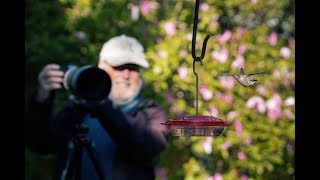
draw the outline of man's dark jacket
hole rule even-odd
[[[167,115],[163,109],[151,100],[141,100],[130,113],[124,113],[117,108],[113,108],[111,101],[107,100],[105,102],[92,108],[90,112],[98,119],[102,126],[107,132],[117,147],[114,159],[112,174],[112,179],[117,180],[137,179],[138,180],[150,180],[155,179],[155,167],[159,159],[160,153],[164,151],[167,145],[167,139],[168,131],[165,126],[161,125],[160,123],[167,120]],[[44,154],[53,153],[57,155],[57,164],[53,179],[59,179],[61,175],[62,171],[66,164],[67,150],[68,144],[74,135],[74,131],[75,121],[71,117],[75,118],[74,114],[82,114],[74,109],[74,103],[66,102],[59,111],[53,112],[53,106],[54,94],[44,103],[41,104],[36,101],[35,96],[36,92],[34,92],[28,103],[25,114],[25,144],[32,150],[38,153]]]

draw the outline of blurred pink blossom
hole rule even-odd
[[[288,107],[287,110],[286,108],[283,112],[283,115],[289,119],[294,119],[294,116],[292,112]]]
[[[246,104],[246,107],[256,109],[254,110],[260,113],[264,113],[266,110],[265,103],[262,97],[258,96],[253,96],[250,98],[249,99]]]
[[[230,94],[226,94],[224,97],[224,101],[228,104],[232,104],[233,102],[233,98]]]
[[[281,75],[279,69],[278,71],[277,69],[273,71],[273,76],[276,78],[280,78]]]
[[[244,142],[245,145],[247,146],[251,145],[253,140],[252,137],[247,137]]]
[[[186,38],[188,41],[192,41],[192,34],[191,33],[187,33]]]
[[[221,77],[220,76],[219,81],[222,85],[224,87],[228,89],[232,89],[234,87],[235,83],[235,81],[233,77],[231,76],[227,76],[229,77]]]
[[[244,57],[241,55],[237,55],[236,58],[232,63],[232,67],[239,68],[237,69],[244,68]]]
[[[280,54],[283,58],[288,59],[291,55],[291,50],[287,47],[281,47],[280,52]]]
[[[176,30],[176,26],[173,22],[169,21],[170,22],[166,22],[164,25],[164,28],[167,35],[169,36],[173,36],[175,34]]]
[[[171,113],[172,112],[178,116],[182,116],[184,114],[183,111],[179,110],[174,106],[173,105],[170,109]]]
[[[280,95],[276,93],[277,94],[274,94],[271,98],[267,100],[266,105],[268,113],[268,117],[272,119],[278,119],[281,115],[281,107],[282,101]]]
[[[223,178],[220,172],[216,172],[214,175],[209,177],[208,180],[223,180]]]
[[[155,40],[158,45],[162,40],[163,39],[159,36],[157,36],[156,35]]]
[[[242,123],[239,121],[235,121],[235,124],[234,122],[236,133],[238,138],[241,138],[242,136]]]
[[[159,50],[158,49],[157,54],[160,58],[167,58],[168,55],[167,51],[163,50]]]
[[[209,108],[208,106],[210,113],[210,115],[214,117],[218,117],[219,113],[215,106],[213,105],[209,105]]]
[[[281,109],[279,108],[275,108],[277,109],[270,109],[268,112],[268,117],[275,120],[279,118],[280,118],[281,114]]]
[[[259,0],[252,0],[250,1],[254,4],[258,3]]]
[[[217,99],[222,100],[224,97],[222,92],[220,91],[216,91],[215,95]]]
[[[241,174],[241,180],[248,180],[250,178],[245,174]]]
[[[286,106],[291,106],[295,105],[295,98],[291,96],[290,96],[286,98],[284,103],[285,103]]]
[[[238,152],[237,156],[239,160],[243,160],[246,159],[247,156],[246,155],[244,152]]]
[[[245,45],[241,45],[238,49],[238,55],[243,55],[247,49],[247,46]]]
[[[227,104],[231,104],[233,101],[233,97],[229,94],[224,94],[220,91],[216,91],[215,96],[218,100],[222,100],[226,102]]]
[[[246,30],[244,27],[242,27],[238,26],[236,29],[236,35],[237,39],[240,39],[244,34]]]
[[[145,16],[150,13],[153,9],[152,5],[149,0],[140,0],[139,7],[140,5],[141,12],[143,15],[144,16]]]
[[[200,9],[203,11],[208,11],[210,7],[209,4],[205,3],[201,3],[200,5]]]
[[[164,168],[156,168],[155,173],[156,177],[160,180],[167,180],[167,177],[166,172]]]
[[[174,96],[172,92],[168,91],[166,93],[166,99],[169,104],[172,104],[174,100]]]
[[[211,135],[209,138],[208,136],[202,144],[202,146],[206,154],[211,154],[212,150],[212,144],[213,138]]]
[[[225,150],[226,150],[232,146],[232,145],[231,141],[226,141],[225,143],[221,145],[221,148]]]
[[[210,101],[208,100],[212,99],[213,94],[212,93],[205,85],[200,85],[199,87],[199,91],[205,101]]]
[[[287,73],[284,75],[283,84],[286,88],[287,87],[290,85],[291,77],[290,73]]]
[[[276,107],[277,106],[281,106],[282,102],[282,100],[279,94],[278,93],[274,93],[272,97],[267,101],[267,108],[271,109]]]
[[[219,62],[223,64],[227,61],[229,54],[228,49],[224,48],[219,51],[215,50],[216,51],[212,51],[211,56]]]
[[[278,37],[276,33],[277,32],[273,32],[269,35],[268,39],[269,43],[271,46],[275,46],[276,45],[278,40]]]
[[[184,80],[187,76],[188,72],[188,68],[184,66],[182,66],[177,69],[180,80]]]
[[[182,58],[186,58],[188,56],[188,52],[185,50],[181,50],[180,53],[180,57]]]
[[[136,5],[130,4],[129,7],[131,11],[131,18],[133,21],[137,21],[139,18],[139,11],[140,11],[138,6]]]
[[[239,115],[239,112],[235,111],[230,111],[227,115],[227,120],[229,121],[233,121],[235,117]]]
[[[219,41],[219,42],[221,45],[224,44],[230,40],[232,36],[232,34],[230,30],[225,30],[223,34],[220,36]]]
[[[260,85],[258,85],[257,88],[259,94],[263,96],[265,96],[267,91],[265,87],[266,86]]]
[[[220,25],[219,21],[218,23],[218,18],[216,18],[220,16],[214,15],[213,15],[209,23],[212,25],[210,26],[219,27]],[[216,36],[212,36],[214,37]],[[212,38],[214,39],[216,38]]]
[[[183,97],[184,99],[184,93],[182,91],[178,91],[177,93],[177,97],[182,99]]]
[[[289,41],[288,44],[289,42],[289,47],[292,49],[296,48],[295,47],[295,39],[296,38],[290,37],[288,41]]]

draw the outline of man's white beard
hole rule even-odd
[[[128,86],[126,85],[134,83],[136,83],[131,80],[124,80],[121,78],[114,80],[111,90],[109,94],[109,98],[114,104],[119,105],[123,105],[130,102],[139,94],[142,87],[142,79],[139,79],[139,81],[137,81],[137,85],[128,89]]]

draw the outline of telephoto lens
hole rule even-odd
[[[99,101],[105,99],[109,94],[112,86],[110,77],[107,72],[101,69],[96,66],[91,65],[87,65],[80,67],[76,65],[72,64],[62,65],[60,69],[64,72],[63,85],[64,89],[68,90],[72,93],[78,98],[85,100],[92,101]]]

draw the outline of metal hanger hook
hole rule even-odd
[[[196,56],[195,51],[196,36],[197,30],[198,19],[199,5],[199,0],[196,0],[195,12],[194,19],[193,33],[192,40],[192,56],[194,60],[193,63],[193,73],[195,74],[196,78],[196,115],[198,115],[198,76],[195,70],[195,63],[196,61],[200,61],[200,65],[202,66],[203,65],[202,61],[204,58],[206,50],[206,46],[208,41],[211,36],[210,34],[207,34],[203,42],[202,50],[201,52],[201,56]]]

